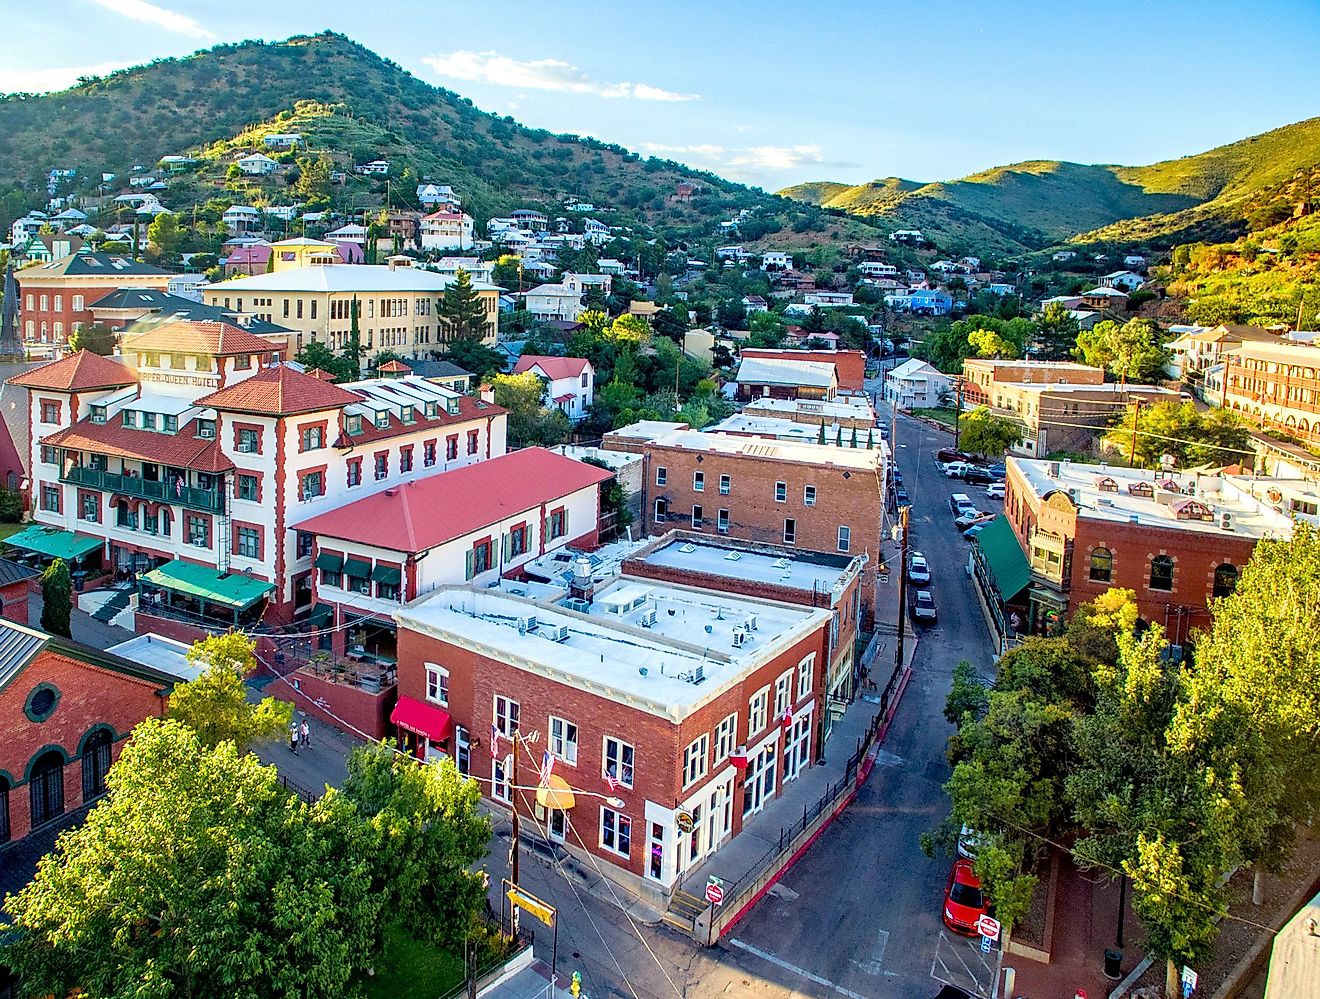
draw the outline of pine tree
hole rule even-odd
[[[355,294],[351,302],[350,328],[348,339],[342,351],[342,375],[350,380],[356,379],[360,375],[362,355],[362,349],[359,326],[359,303]]]
[[[836,434],[836,438],[835,445],[839,447],[843,446],[842,428],[841,423],[837,429]]]
[[[438,311],[438,316],[444,326],[446,340],[480,340],[485,337],[488,327],[485,306],[472,286],[470,274],[466,270],[458,269],[454,282],[446,289]]]
[[[820,426],[817,444],[824,445],[826,444],[825,431],[825,427],[823,423]]]
[[[64,560],[56,558],[44,572],[42,578],[42,592],[43,602],[41,616],[41,625],[43,629],[52,634],[71,638],[70,624],[72,593],[72,582],[68,567]]]
[[[851,434],[851,448],[856,449],[858,446],[858,438],[856,428],[854,427]]]

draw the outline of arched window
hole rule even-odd
[[[1215,570],[1212,595],[1217,598],[1229,596],[1235,589],[1239,574],[1237,569],[1233,564],[1225,563],[1218,566]]]
[[[1093,581],[1110,583],[1112,575],[1112,555],[1109,549],[1100,546],[1092,551],[1090,557],[1090,567],[1089,578]]]
[[[0,776],[0,843],[8,842],[11,836],[10,828],[9,803],[10,783],[6,777]]]
[[[1171,591],[1173,587],[1174,569],[1174,561],[1172,557],[1165,555],[1159,555],[1152,558],[1150,573],[1149,588],[1153,590]]]
[[[34,828],[64,814],[64,798],[63,779],[64,759],[58,751],[51,750],[41,756],[33,765],[29,781],[31,826]]]
[[[84,745],[82,763],[83,801],[88,801],[104,793],[106,789],[105,780],[111,761],[111,734],[104,729],[99,729],[87,738]]]

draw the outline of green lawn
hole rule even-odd
[[[416,997],[420,999],[438,999],[462,984],[465,978],[463,959],[426,943],[415,940],[402,927],[394,926],[386,933],[384,950],[374,976],[361,976],[360,981],[368,999],[398,999],[402,997]]]
[[[952,407],[940,407],[938,408],[915,408],[910,411],[911,415],[931,419],[951,427],[955,426],[955,413]]]
[[[3,540],[16,533],[24,529],[27,525],[23,523],[0,523],[0,540]]]

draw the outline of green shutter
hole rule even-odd
[[[471,580],[474,576],[474,561],[475,551],[471,549],[466,552],[466,579]]]

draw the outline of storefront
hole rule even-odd
[[[1025,632],[1029,616],[1028,588],[1031,583],[1030,566],[1007,519],[1002,514],[989,523],[977,534],[972,551],[970,568],[983,609],[1001,651]]]

